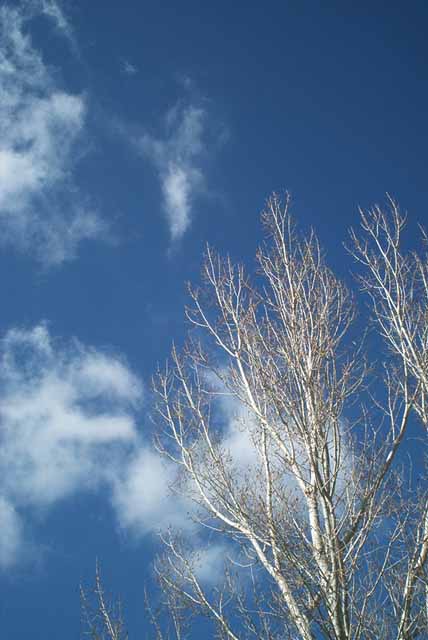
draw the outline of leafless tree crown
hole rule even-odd
[[[182,353],[173,348],[171,365],[155,379],[159,418],[155,446],[181,472],[177,490],[188,498],[195,525],[204,527],[206,538],[224,548],[222,578],[209,586],[202,580],[197,558],[176,533],[163,534],[164,554],[156,563],[156,572],[171,619],[170,636],[180,640],[190,637],[187,624],[199,614],[211,621],[214,637],[237,640],[259,639],[410,640],[427,637],[428,594],[427,589],[428,513],[425,473],[418,462],[418,484],[407,462],[409,429],[428,425],[428,265],[426,257],[402,251],[401,235],[406,221],[391,198],[386,213],[377,207],[361,214],[360,230],[351,232],[350,252],[359,264],[359,290],[368,294],[377,338],[371,332],[367,343],[376,345],[378,358],[365,357],[360,315],[355,321],[354,301],[344,285],[329,268],[314,233],[300,239],[289,216],[290,201],[273,195],[262,216],[266,240],[257,253],[257,272],[253,283],[241,267],[207,249],[202,286],[190,290],[191,304],[186,315],[194,328]],[[167,637],[158,619],[154,616],[157,638]],[[235,426],[234,448],[229,437],[231,420]],[[424,429],[418,429],[424,443]],[[240,456],[239,446],[248,453]]]

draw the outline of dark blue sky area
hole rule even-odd
[[[41,419],[52,411],[40,390],[53,380],[66,381],[72,398],[86,383],[82,368],[103,361],[103,374],[97,369],[93,400],[100,403],[104,392],[120,399],[120,408],[108,408],[115,420],[120,413],[132,421],[142,447],[149,445],[150,379],[158,364],[166,360],[173,340],[183,342],[187,280],[197,281],[206,242],[253,268],[255,250],[261,238],[259,215],[270,192],[291,190],[295,218],[303,231],[314,225],[333,267],[345,278],[353,266],[342,245],[349,227],[358,221],[357,208],[384,202],[387,191],[409,212],[409,238],[416,233],[416,222],[426,222],[427,180],[428,47],[426,38],[428,14],[427,3],[201,2],[75,1],[62,4],[40,0],[32,5],[18,2],[2,3],[2,30],[14,27],[29,37],[26,60],[17,53],[17,40],[0,42],[2,55],[19,61],[10,77],[0,77],[3,96],[14,96],[13,109],[0,104],[0,122],[7,163],[0,190],[15,185],[0,203],[0,222],[3,238],[0,249],[2,313],[0,322],[5,358],[19,345],[15,368],[4,373],[5,402],[35,394]],[[143,583],[148,574],[156,538],[146,525],[131,526],[118,506],[119,484],[101,475],[91,448],[83,480],[73,471],[55,497],[45,495],[44,479],[35,498],[25,482],[16,489],[5,480],[5,500],[18,519],[23,542],[13,551],[0,552],[0,623],[5,639],[79,637],[79,581],[91,582],[98,556],[108,585],[123,596],[132,638],[140,637],[143,614]],[[144,391],[118,390],[106,377],[108,367],[119,367],[124,380],[138,379]],[[49,454],[34,462],[27,447],[22,454],[30,465],[50,466]],[[23,417],[19,423],[23,438],[36,438]],[[29,383],[20,366],[31,350]],[[43,323],[45,334],[30,334],[34,327]],[[0,459],[3,477],[12,468]],[[27,164],[13,165],[21,151]],[[29,123],[28,137],[16,124]],[[38,487],[39,476],[30,477],[29,483]],[[22,450],[10,443],[8,453]],[[59,470],[51,482],[61,482]],[[47,116],[40,115],[39,98]],[[69,97],[55,102],[58,93]]]

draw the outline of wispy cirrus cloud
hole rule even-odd
[[[80,243],[103,234],[105,226],[101,219],[87,204],[74,183],[73,170],[84,137],[87,106],[85,96],[68,93],[58,86],[50,70],[43,60],[41,53],[34,46],[28,29],[35,12],[48,16],[67,37],[72,37],[71,28],[58,4],[52,0],[41,0],[22,4],[17,7],[6,4],[0,10],[0,242],[32,254],[45,265],[55,265],[75,257]]]
[[[168,223],[171,242],[176,243],[181,239],[192,223],[194,202],[197,197],[205,189],[205,177],[203,169],[203,161],[207,151],[205,140],[207,113],[202,107],[193,105],[178,105],[168,112],[164,120],[164,134],[159,138],[146,133],[139,141],[139,145],[143,153],[153,164],[157,171],[161,187],[163,199],[163,207]]]
[[[73,26],[68,18],[60,0],[24,0],[23,5],[23,9],[28,11],[33,14],[40,14],[45,16],[51,20],[58,31],[69,41],[73,48],[77,46]]]

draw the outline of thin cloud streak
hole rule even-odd
[[[59,33],[68,40],[73,49],[77,49],[77,45],[73,27],[66,14],[60,0],[26,0],[23,6],[24,10],[26,8],[29,14],[37,15],[38,14],[42,15],[50,19]]]
[[[0,495],[0,521],[1,525],[0,536],[0,569],[8,569],[16,563],[21,552],[23,544],[22,529],[22,525],[21,520],[12,504],[4,497]]]
[[[179,242],[191,225],[194,213],[193,207],[196,197],[203,192],[205,185],[205,178],[202,166],[204,157],[207,151],[204,142],[204,137],[206,126],[206,111],[200,107],[190,105],[185,107],[177,106],[168,112],[165,121],[165,135],[160,139],[146,133],[141,139],[139,145],[143,153],[153,164],[156,168],[161,187],[163,199],[163,208],[167,219],[171,241],[173,245]]]

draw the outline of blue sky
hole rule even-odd
[[[98,556],[108,585],[123,596],[132,637],[143,628],[143,587],[156,545],[155,530],[167,520],[185,526],[186,506],[168,498],[169,476],[151,449],[150,378],[169,353],[173,339],[180,345],[185,331],[186,281],[197,281],[206,242],[251,266],[260,235],[259,213],[271,191],[291,190],[295,217],[303,230],[315,226],[332,264],[344,277],[352,266],[342,247],[349,227],[357,222],[357,207],[385,201],[385,192],[391,193],[410,214],[410,238],[416,221],[426,222],[427,76],[426,3],[317,3],[313,2],[225,3],[174,2],[25,0],[0,4],[0,217],[1,313],[0,532],[0,618],[3,635],[10,640],[32,637],[79,637],[79,582],[91,583]]]

